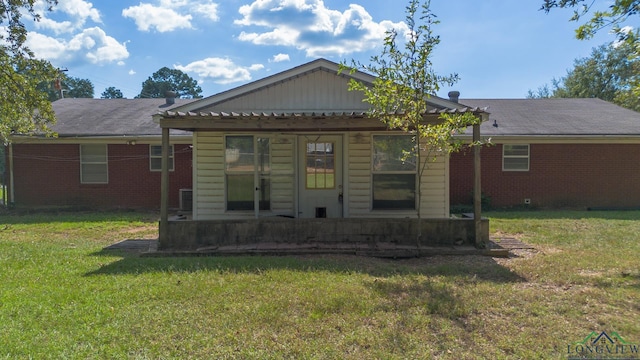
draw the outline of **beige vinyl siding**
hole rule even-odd
[[[367,132],[361,132],[355,133],[351,132],[348,137],[348,160],[347,171],[348,201],[349,217],[369,217],[371,209],[371,133]]]
[[[363,97],[361,92],[348,91],[348,81],[345,77],[339,76],[335,73],[324,70],[310,72],[283,82],[246,94],[200,110],[198,111],[233,112],[249,109],[254,112],[272,112],[274,108],[278,111],[305,111],[325,112],[367,110],[362,101]]]
[[[222,133],[206,132],[195,132],[193,137],[194,155],[194,205],[193,216],[195,220],[216,219],[224,216],[225,208],[224,201],[225,197],[224,186],[224,137]]]
[[[434,162],[432,153],[427,166],[422,176],[421,181],[421,209],[423,218],[431,218],[448,217],[449,210],[448,157],[444,155],[438,156]],[[420,156],[429,156],[424,151]]]
[[[295,186],[294,158],[295,140],[295,136],[277,136],[271,138],[271,210],[273,215],[283,215],[294,216]]]

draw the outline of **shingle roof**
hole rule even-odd
[[[461,99],[459,103],[470,106],[486,106],[489,113],[489,121],[482,124],[481,129],[482,136],[636,136],[640,137],[640,113],[620,107],[614,104],[595,98],[583,98],[579,99]]]
[[[160,112],[183,105],[195,100],[192,99],[175,99],[175,104],[167,105],[165,98],[143,99],[103,99],[70,98],[58,100],[52,103],[57,119],[57,123],[51,127],[61,137],[84,136],[121,136],[125,135],[148,136],[161,136],[161,128],[153,120],[152,116]],[[174,130],[171,135],[191,135],[189,132]]]

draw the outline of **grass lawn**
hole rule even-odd
[[[481,257],[438,257],[404,260],[385,260],[346,256],[141,258],[126,253],[101,250],[106,246],[124,239],[156,238],[156,214],[124,212],[99,214],[75,213],[15,215],[0,214],[0,358],[73,359],[249,358],[342,359],[541,359],[567,359],[568,345],[582,340],[592,332],[616,332],[630,344],[640,344],[640,240],[640,212],[552,212],[490,213],[492,234],[517,237],[537,249],[517,251],[515,257],[504,259]]]

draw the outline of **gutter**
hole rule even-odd
[[[63,135],[56,137],[44,137],[24,135],[13,135],[12,138],[16,144],[38,143],[39,144],[68,144],[91,143],[114,144],[129,144],[130,141],[135,141],[141,144],[160,144],[161,140],[161,136],[155,135]],[[192,144],[192,135],[188,135],[173,135],[171,140],[175,143]]]
[[[597,135],[589,134],[591,135],[510,135],[492,134],[482,133],[483,138],[490,138],[493,144],[520,144],[524,143],[539,144],[556,144],[560,143],[564,144],[568,143],[583,144],[608,144],[612,143],[623,144],[636,144],[640,143],[640,136],[623,134],[619,135],[615,134]],[[467,134],[455,135],[455,138],[465,141],[471,141],[471,136]]]

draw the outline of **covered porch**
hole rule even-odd
[[[489,240],[489,220],[482,219],[480,209],[480,147],[475,147],[474,180],[476,197],[473,218],[460,219],[448,217],[448,203],[434,215],[418,217],[415,211],[372,211],[369,199],[365,208],[359,209],[355,199],[362,193],[361,184],[350,184],[361,165],[350,165],[353,154],[373,146],[367,140],[379,133],[391,133],[379,120],[368,118],[364,112],[318,113],[266,113],[166,112],[158,120],[162,129],[163,155],[160,232],[158,249],[162,251],[202,251],[233,247],[239,250],[257,248],[263,243],[276,248],[287,248],[289,244],[295,244],[295,248],[331,249],[350,244],[349,249],[383,249],[392,247],[396,250],[419,254],[421,249],[434,247],[469,246],[483,249]],[[289,213],[261,213],[258,199],[252,213],[236,213],[223,209],[218,217],[208,218],[201,214],[193,218],[185,219],[170,217],[168,205],[168,173],[170,138],[168,129],[181,129],[191,131],[209,134],[256,134],[263,137],[273,133],[280,137],[293,139],[294,147],[307,148],[307,144],[299,144],[295,141],[303,134],[332,135],[344,142],[344,157],[335,172],[342,171],[345,181],[339,187],[339,212],[330,216],[317,210],[314,218],[303,218],[301,210],[304,202],[300,194],[305,182],[300,171],[295,171],[293,175],[294,210]],[[470,111],[480,117],[486,117],[487,113],[480,109],[459,108],[443,110],[435,109],[425,116],[426,121],[437,121],[441,111],[460,112]],[[194,147],[194,189],[198,180],[198,149]],[[474,126],[474,139],[480,139],[479,126]],[[292,164],[301,164],[300,160],[294,150]],[[219,147],[218,156],[224,158],[224,147]],[[198,201],[197,191],[194,191],[194,201]]]

